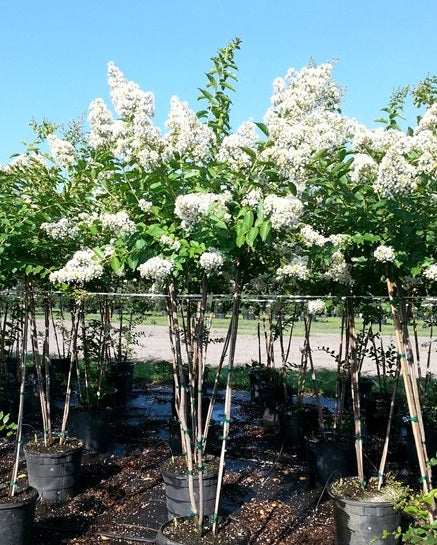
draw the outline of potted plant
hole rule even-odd
[[[19,352],[20,360],[19,372],[21,377],[18,392],[20,400],[17,420],[17,424],[10,421],[9,415],[0,410],[0,437],[8,437],[15,434],[15,449],[11,471],[6,482],[0,478],[0,541],[6,545],[29,545],[32,540],[32,528],[38,492],[27,483],[18,477],[18,471],[21,445],[22,441],[22,429],[24,402],[24,396],[26,368],[25,361],[27,338],[27,320],[23,328],[23,335]],[[24,301],[25,311],[27,305]]]

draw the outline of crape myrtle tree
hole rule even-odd
[[[371,130],[357,123],[353,128],[353,137],[347,145],[338,147],[334,160],[323,151],[315,164],[306,205],[311,214],[312,228],[322,237],[314,242],[321,247],[323,256],[327,237],[332,233],[344,233],[346,237],[343,252],[331,254],[326,261],[331,264],[328,274],[334,273],[338,266],[349,275],[350,294],[363,296],[389,295],[396,332],[398,359],[404,381],[412,428],[415,439],[424,491],[431,487],[431,477],[426,448],[413,351],[407,327],[417,298],[434,293],[437,268],[435,247],[436,223],[437,111],[435,77],[428,77],[415,88],[408,88],[394,93],[381,121],[386,127]],[[407,95],[412,97],[414,105],[422,109],[415,126],[404,131],[398,125]],[[361,431],[356,427],[357,452],[361,450]],[[352,341],[350,359],[354,363],[356,347]],[[349,313],[349,326],[353,331],[353,314]],[[355,397],[356,402],[358,381],[353,381]],[[383,461],[378,475],[382,484]],[[362,480],[362,461],[358,466]]]
[[[227,356],[228,378],[223,425],[220,477],[221,482],[230,421],[232,370],[242,290],[249,281],[268,276],[287,289],[303,289],[311,271],[340,251],[346,239],[331,231],[321,260],[320,246],[314,243],[306,202],[312,203],[311,175],[320,161],[336,161],[339,147],[345,146],[351,134],[350,123],[339,111],[340,92],[331,75],[332,65],[311,65],[275,81],[271,104],[262,123],[247,122],[232,133],[230,121],[231,94],[237,69],[233,56],[241,43],[236,39],[212,58],[213,66],[207,74],[207,86],[199,92],[204,108],[196,113],[176,97],[172,97],[164,134],[154,123],[154,96],[126,78],[112,62],[107,67],[113,113],[100,98],[92,102],[89,111],[89,131],[85,139],[59,138],[53,131],[45,136],[50,149],[44,160],[54,162],[55,167],[41,167],[51,172],[56,169],[57,182],[51,203],[63,198],[69,188],[77,192],[76,198],[41,217],[35,231],[37,240],[52,253],[53,261],[34,262],[41,267],[40,276],[63,288],[114,289],[118,281],[138,276],[166,297],[175,381],[175,402],[187,464],[192,510],[200,529],[203,525],[202,478],[207,431],[214,394],[204,423],[201,400],[208,336],[205,314],[209,292],[214,285],[231,294],[233,301],[232,318],[217,371],[217,376]],[[181,318],[181,295],[198,292],[199,296],[191,322]],[[342,261],[326,281],[349,281],[348,266]],[[194,472],[199,479],[199,501],[194,496]],[[184,364],[184,351],[188,360],[187,373]],[[216,508],[217,514],[220,496],[220,485]]]

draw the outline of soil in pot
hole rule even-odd
[[[168,516],[169,520],[178,517],[188,516],[192,513],[191,504],[189,497],[188,476],[185,456],[178,456],[169,459],[162,464],[160,468],[165,487]],[[214,513],[216,492],[218,479],[218,460],[214,457],[210,456],[206,456],[204,460],[205,466],[203,474],[204,511],[205,517]],[[194,491],[196,500],[198,500],[198,475],[194,474]]]
[[[179,518],[174,521],[170,521],[162,526],[159,531],[156,540],[157,545],[248,545],[250,538],[250,533],[247,527],[233,520],[226,520],[219,528],[217,537],[212,534],[211,528],[207,528],[201,538],[199,535],[194,520],[189,518]]]
[[[41,499],[52,501],[64,501],[73,497],[76,493],[79,480],[82,454],[83,448],[83,441],[76,439],[69,439],[62,445],[56,442],[50,446],[45,446],[43,441],[31,441],[25,445],[24,449],[30,485],[37,489]]]
[[[380,490],[377,489],[377,479],[370,480],[368,485],[364,488],[359,485],[356,476],[334,482],[329,488],[329,493],[334,502],[334,516],[337,545],[367,545],[371,543],[375,545],[396,545],[398,541],[393,534],[401,523],[401,513],[395,510],[393,504],[400,500],[403,494],[403,487],[398,483],[393,482],[388,484]],[[383,538],[384,531],[392,535]]]
[[[38,496],[38,492],[34,489],[27,486],[18,488],[14,496],[8,497],[8,491],[9,485],[0,487],[0,541],[1,545],[29,545],[32,541],[32,528],[35,511],[35,507]]]

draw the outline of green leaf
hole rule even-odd
[[[241,247],[245,244],[246,238],[244,233],[241,233],[237,235],[236,239],[236,243],[237,247]]]
[[[121,269],[121,263],[118,257],[117,256],[113,256],[110,261],[110,265],[113,271],[116,272]]]
[[[255,125],[262,131],[265,136],[268,136],[269,134],[268,126],[263,123],[259,122],[255,122]]]
[[[260,234],[261,240],[264,242],[266,240],[271,228],[270,221],[268,220],[266,220],[261,224],[260,229]]]
[[[103,251],[102,249],[98,247],[95,247],[92,249],[95,255],[101,259],[104,259],[105,256]]]
[[[135,244],[136,248],[141,250],[141,249],[145,247],[147,243],[146,242],[144,239],[138,239]]]
[[[160,238],[166,232],[157,224],[152,224],[147,227],[147,233],[151,236],[155,238]]]
[[[252,227],[254,222],[254,214],[252,210],[248,210],[244,215],[243,221],[242,228],[243,233],[247,233]]]
[[[259,233],[259,228],[257,227],[252,227],[249,232],[246,236],[246,241],[249,246],[252,247]]]
[[[256,152],[252,149],[250,148],[245,146],[241,146],[241,149],[246,153],[254,160],[256,160]]]
[[[134,270],[137,268],[139,261],[139,257],[136,255],[132,255],[131,257],[130,255],[127,261],[128,266],[133,270]]]

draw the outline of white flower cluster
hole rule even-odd
[[[41,229],[45,231],[50,238],[59,240],[71,238],[75,238],[78,233],[78,228],[70,219],[66,218],[61,218],[56,222],[45,222],[41,224]]]
[[[307,66],[298,71],[290,67],[285,79],[277,78],[273,84],[273,95],[271,99],[273,107],[267,114],[267,120],[272,115],[280,115],[299,120],[307,114],[317,109],[324,109],[335,110],[339,108],[340,94],[339,88],[332,78],[332,65],[327,63],[316,66]]]
[[[310,277],[310,272],[308,268],[308,264],[307,259],[301,256],[299,256],[292,259],[291,263],[287,264],[280,268],[276,272],[276,280],[281,281],[287,278],[290,278],[296,280],[306,280]]]
[[[354,155],[354,159],[351,167],[351,171],[350,175],[353,182],[357,183],[365,179],[370,179],[374,178],[377,174],[378,170],[378,165],[374,159],[370,155],[363,153],[358,153]]]
[[[319,233],[315,230],[309,225],[304,225],[300,230],[300,234],[303,240],[303,245],[308,248],[316,245],[321,247],[326,243],[328,239]]]
[[[109,213],[105,213],[100,216],[100,220],[103,227],[107,228],[115,234],[126,235],[131,234],[136,231],[136,226],[134,222],[130,220],[127,213],[123,210],[113,214]]]
[[[350,273],[351,265],[346,263],[344,256],[342,252],[338,250],[332,255],[330,267],[328,271],[324,275],[326,279],[332,280],[341,284],[348,285],[353,285],[353,280]]]
[[[90,104],[88,114],[88,119],[90,127],[90,131],[88,137],[88,142],[91,147],[95,149],[102,147],[106,147],[112,144],[113,138],[113,127],[114,121],[111,113],[104,102],[102,98],[97,98]]]
[[[71,143],[61,139],[52,133],[47,136],[47,141],[49,145],[51,153],[57,165],[62,168],[67,168],[72,165],[75,161],[75,148]]]
[[[165,124],[169,131],[165,136],[166,145],[172,154],[177,154],[181,156],[188,155],[196,162],[201,162],[208,158],[210,154],[210,146],[214,139],[214,135],[211,129],[207,126],[202,124],[194,112],[190,110],[187,103],[180,101],[175,95],[171,99],[169,116]]]
[[[139,266],[138,269],[140,276],[151,280],[160,282],[166,279],[172,272],[174,266],[172,262],[157,256],[152,258],[151,258],[144,263]]]
[[[132,119],[136,116],[144,116],[147,118],[153,118],[155,109],[153,92],[145,92],[140,89],[139,85],[132,81],[128,81],[113,62],[108,62],[108,83],[110,87],[110,96],[116,112],[122,119]]]
[[[424,271],[423,276],[427,279],[431,281],[436,282],[437,280],[437,264],[432,264]]]
[[[192,193],[185,195],[180,195],[176,198],[174,211],[177,217],[181,218],[181,224],[184,229],[189,229],[208,215],[210,208],[214,205],[219,207],[224,213],[224,222],[229,218],[226,207],[226,203],[230,197],[226,192],[222,194],[204,193]]]
[[[333,234],[329,236],[329,240],[334,246],[339,247],[343,247],[347,245],[350,240],[350,236],[345,234]]]
[[[81,284],[101,277],[103,273],[103,266],[98,262],[96,256],[91,249],[77,251],[69,261],[60,269],[51,273],[49,277],[50,281],[54,283],[58,283],[62,284],[67,283],[77,283]]]
[[[160,239],[160,243],[165,246],[166,246],[175,251],[179,250],[181,246],[181,243],[173,238],[167,235],[162,235]]]
[[[256,208],[261,200],[263,195],[262,196],[262,191],[259,189],[252,189],[247,192],[247,194],[243,197],[242,201],[242,205],[244,206],[248,206],[254,208]]]
[[[144,199],[139,199],[138,203],[139,209],[145,213],[146,213],[150,212],[153,205],[151,201],[148,201]]]
[[[434,176],[437,169],[437,131],[433,132],[429,130],[424,130],[419,132],[414,136],[414,140],[420,155],[417,161],[417,170],[418,174],[424,174],[430,176]]]
[[[270,216],[271,226],[276,230],[290,228],[296,226],[303,211],[303,205],[301,201],[292,195],[289,195],[285,197],[277,196],[279,195],[270,194],[265,198],[264,205],[266,214]]]
[[[379,193],[384,197],[394,197],[402,195],[407,195],[413,192],[417,186],[417,173],[415,167],[408,162],[403,154],[395,146],[385,153],[378,168],[378,174],[373,186],[375,191]]]
[[[374,254],[373,254],[376,260],[376,261],[384,263],[393,262],[395,259],[395,253],[393,247],[389,246],[381,245],[375,249]]]
[[[437,102],[435,102],[429,106],[424,114],[420,120],[415,130],[415,134],[416,134],[422,131],[431,131],[437,134]]]
[[[218,272],[222,267],[224,262],[224,257],[219,251],[215,250],[210,250],[203,253],[200,257],[200,266],[204,269],[207,274],[210,274],[214,272]]]
[[[320,299],[317,299],[313,300],[309,300],[307,304],[307,308],[308,314],[312,315],[323,314],[326,312],[326,306],[325,301],[324,301]]]
[[[248,121],[239,127],[236,133],[226,136],[222,142],[217,157],[218,162],[227,163],[235,170],[243,170],[252,166],[252,159],[248,153],[243,149],[244,147],[252,149],[255,153],[255,148],[258,138],[257,131],[255,123]]]

